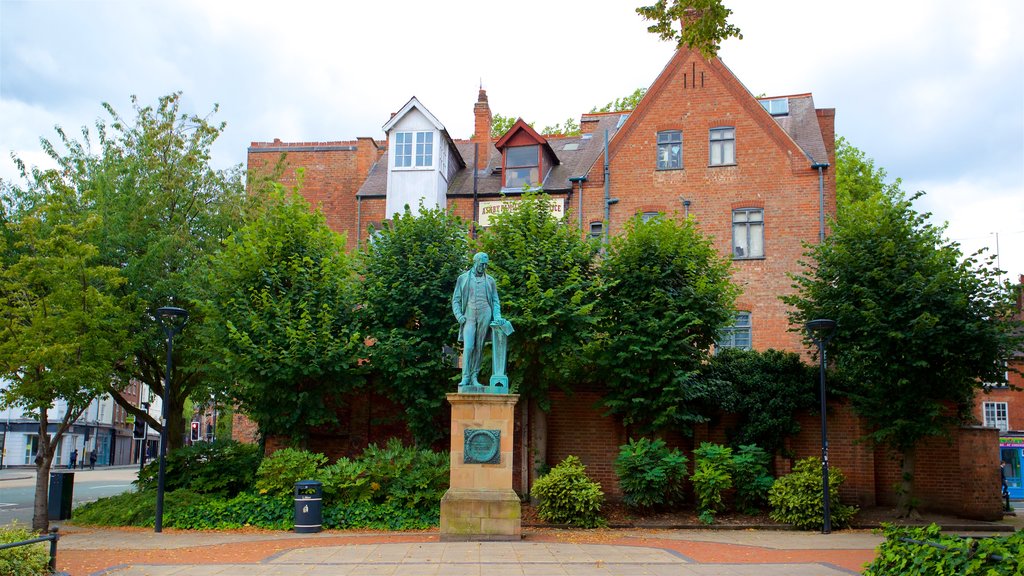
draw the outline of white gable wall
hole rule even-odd
[[[447,155],[449,166],[451,162],[451,151],[447,149],[448,145],[435,125],[418,109],[413,106],[392,128],[388,134],[388,164],[389,168],[387,182],[386,213],[388,218],[404,211],[405,204],[409,206],[413,214],[417,214],[421,200],[425,208],[446,207],[447,175],[442,172],[442,154]],[[423,167],[396,167],[395,156],[397,148],[395,135],[399,132],[431,132],[433,145],[432,158],[432,165]],[[412,151],[415,158],[415,143]]]

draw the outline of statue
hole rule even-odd
[[[485,272],[489,259],[486,253],[481,252],[474,255],[472,267],[458,277],[452,297],[453,314],[459,323],[459,341],[463,342],[462,377],[459,386],[459,393],[508,393],[508,380],[505,374],[506,338],[513,330],[511,323],[501,317],[500,303],[494,279]],[[493,372],[489,386],[484,386],[478,381],[484,345],[493,332],[494,341]]]

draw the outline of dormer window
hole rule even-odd
[[[505,163],[504,176],[506,188],[521,188],[525,186],[533,186],[540,183],[540,147],[536,145],[522,146],[510,147],[505,150]]]
[[[788,104],[788,98],[777,98],[775,99],[761,100],[760,103],[765,110],[773,116],[787,116],[789,111]]]
[[[433,151],[433,132],[407,132],[395,132],[395,167],[432,167]]]

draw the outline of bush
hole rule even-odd
[[[687,473],[686,465],[689,460],[677,449],[669,450],[663,439],[650,440],[643,438],[636,441],[630,439],[629,443],[620,447],[620,452],[615,462],[615,467],[624,495],[624,501],[628,506],[639,508],[671,507],[682,503],[684,496],[684,484]]]
[[[439,502],[433,506],[422,506],[418,508],[411,508],[389,504],[380,504],[368,501],[329,505],[324,510],[323,526],[327,529],[362,529],[385,530],[423,530],[437,527],[440,520]]]
[[[274,452],[262,460],[256,473],[255,489],[258,493],[273,496],[286,496],[293,495],[295,483],[302,480],[321,480],[320,470],[328,460],[325,455],[291,448],[286,448]]]
[[[733,457],[733,479],[736,490],[736,508],[747,513],[754,513],[762,508],[768,502],[768,492],[774,483],[774,479],[770,474],[768,468],[770,457],[766,451],[754,445],[741,445]]]
[[[437,505],[450,484],[449,456],[447,452],[439,453],[424,449],[403,446],[399,439],[391,439],[383,449],[372,444],[365,450],[360,459],[368,474],[372,500],[378,503],[390,503],[400,507],[414,508]]]
[[[139,492],[127,492],[85,504],[74,509],[72,523],[83,525],[126,526],[152,527],[155,523],[155,509],[156,493],[153,489]],[[164,523],[167,527],[173,524],[168,520],[181,510],[214,500],[214,496],[194,493],[187,490],[178,490],[165,493],[164,510]]]
[[[723,493],[733,487],[733,461],[731,448],[715,444],[703,442],[700,447],[694,451],[695,459],[695,469],[691,479],[697,499],[697,507],[700,521],[707,524],[713,523],[715,514],[725,509]]]
[[[235,529],[247,526],[275,530],[288,530],[294,526],[294,499],[286,497],[262,495],[247,493],[236,496],[229,500],[217,499],[199,503],[185,508],[176,508],[167,514],[167,524],[177,528],[199,530],[220,530]]]
[[[7,549],[0,553],[0,576],[41,576],[51,574],[48,567],[49,557],[49,545],[45,542]],[[16,522],[4,527],[0,527],[0,544],[6,544],[33,539],[39,536],[27,528],[19,526]]]
[[[802,530],[823,529],[823,492],[821,462],[816,456],[797,461],[792,473],[777,479],[769,492],[769,503],[772,509],[770,516],[775,521],[791,524]],[[846,478],[838,468],[830,466],[829,473],[830,505],[830,515],[832,526],[838,528],[846,527],[859,508],[841,504],[837,491]]]
[[[600,515],[600,510],[604,497],[600,484],[591,480],[585,473],[585,467],[577,456],[569,456],[547,474],[536,481],[530,494],[539,500],[537,512],[539,517],[546,522],[574,525],[587,528],[602,526],[604,522]]]
[[[884,524],[883,529],[886,539],[877,549],[876,559],[865,567],[864,576],[921,576],[937,574],[955,574],[967,576],[1013,576],[1024,574],[1024,531],[1019,531],[1009,536],[996,536],[977,539],[943,535],[939,526],[932,524],[927,527],[908,528]],[[993,554],[1003,558],[999,562],[989,558]],[[946,549],[940,549],[925,542],[942,546]],[[909,543],[903,539],[914,540]]]
[[[260,464],[261,454],[258,445],[244,444],[231,440],[217,440],[213,442],[199,442],[171,451],[166,459],[165,490],[171,492],[182,489],[201,494],[214,494],[230,497],[251,489],[257,468]],[[156,490],[159,460],[155,459],[142,470],[136,483],[142,490]]]

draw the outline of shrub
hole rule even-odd
[[[768,493],[774,483],[774,479],[770,474],[768,468],[770,457],[766,451],[754,445],[741,445],[733,457],[733,478],[736,489],[736,508],[747,513],[753,513],[760,509],[767,503]]]
[[[600,515],[600,510],[604,497],[600,484],[591,480],[585,473],[585,467],[577,456],[569,456],[549,472],[534,483],[530,494],[539,500],[537,512],[539,517],[546,522],[570,524],[588,528],[602,526],[604,522]]]
[[[302,480],[318,480],[320,470],[328,460],[323,454],[287,448],[274,452],[263,459],[256,473],[255,489],[258,493],[273,496],[293,495],[295,483]]]
[[[864,570],[864,576],[921,576],[937,574],[955,574],[969,576],[1007,576],[1024,574],[1024,531],[1019,531],[1009,536],[990,537],[975,539],[942,534],[939,526],[932,524],[927,527],[900,527],[884,524],[885,541],[878,546],[876,557]],[[989,555],[999,555],[1002,559],[998,561],[991,559]],[[943,546],[943,550],[927,543]]]
[[[403,446],[400,440],[392,439],[382,448],[370,444],[361,457],[361,461],[367,472],[373,501],[380,503],[388,503],[413,508],[436,505],[447,490],[450,478],[449,467],[449,454]]]
[[[51,574],[48,568],[49,556],[49,547],[47,542],[40,543],[7,549],[0,553],[0,576],[42,576]],[[0,527],[0,544],[6,544],[33,539],[39,536],[15,522],[7,526]]]
[[[772,509],[770,517],[778,522],[789,523],[800,529],[823,529],[823,492],[821,462],[816,456],[797,461],[792,473],[777,479],[769,492],[769,503]],[[839,501],[838,490],[846,478],[837,467],[829,467],[830,508],[831,526],[839,528],[847,526],[857,511],[857,507],[844,505]]]
[[[695,457],[695,469],[691,479],[697,499],[697,506],[700,520],[704,523],[709,524],[713,522],[715,514],[725,509],[723,493],[733,487],[733,464],[731,448],[711,443],[703,442],[700,447],[694,451]]]
[[[167,514],[167,524],[177,528],[199,530],[218,530],[235,529],[247,526],[276,530],[288,530],[294,526],[294,499],[282,496],[274,496],[245,493],[228,500],[220,499],[211,500],[182,508],[176,508]]]
[[[251,489],[257,468],[260,464],[261,454],[258,445],[244,444],[231,440],[217,440],[213,442],[199,442],[171,451],[166,457],[165,491],[170,492],[183,489],[196,493],[213,494],[229,497]],[[141,489],[150,490],[157,488],[158,460],[154,460],[142,470],[136,483]]]
[[[652,508],[664,506],[672,506],[682,503],[684,496],[684,484],[687,473],[686,465],[689,460],[677,449],[669,450],[662,439],[649,440],[645,437],[635,441],[630,439],[629,443],[620,447],[620,452],[615,462],[615,467],[624,495],[624,500],[627,505],[637,508]]]
[[[73,523],[83,525],[124,526],[152,527],[155,522],[155,508],[156,492],[151,490],[136,492],[128,492],[94,501],[75,508],[73,512]],[[187,490],[180,489],[175,491],[165,493],[164,510],[164,525],[169,526],[173,525],[169,520],[180,510],[214,500],[214,496],[194,493]]]
[[[381,504],[367,501],[333,504],[324,509],[323,526],[327,529],[363,529],[386,530],[419,530],[437,527],[440,519],[439,502],[432,506],[422,506],[418,508],[410,508],[389,503]]]
[[[319,470],[316,475],[323,484],[323,496],[325,505],[329,502],[354,502],[368,500],[372,495],[371,483],[365,462],[341,458],[336,462]]]

